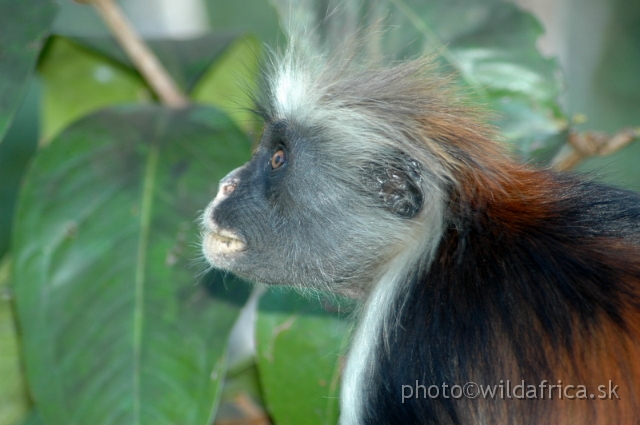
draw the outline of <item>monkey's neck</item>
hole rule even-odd
[[[386,268],[368,292],[361,292],[357,295],[364,300],[361,309],[357,314],[358,326],[353,337],[342,380],[340,425],[360,424],[367,397],[367,389],[370,388],[375,366],[375,353],[383,346],[387,349],[388,336],[393,332],[402,307],[396,309],[398,302],[411,284],[410,276],[415,274],[415,269],[421,269],[431,261],[436,251],[443,232],[443,216],[441,206],[432,205],[422,218],[427,225],[426,237],[416,243],[410,243]]]
[[[396,304],[396,300],[404,285],[406,278],[393,267],[373,288],[369,294],[358,316],[359,323],[352,341],[342,380],[340,425],[352,425],[359,424],[363,414],[364,404],[367,398],[366,394],[374,368],[375,355],[374,351],[378,345],[378,336],[386,333],[393,318],[393,311],[388,307]]]

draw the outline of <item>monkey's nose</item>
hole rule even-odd
[[[237,183],[234,179],[234,181],[224,182],[226,183],[221,183],[220,190],[223,195],[230,195],[235,189],[237,185]]]
[[[239,180],[238,176],[239,172],[242,167],[239,167],[231,172],[220,181],[219,185],[219,189],[217,194],[214,200],[214,204],[218,203],[226,198],[234,192],[238,184]]]

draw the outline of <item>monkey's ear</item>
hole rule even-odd
[[[409,219],[414,217],[421,211],[424,201],[424,195],[422,191],[422,178],[418,162],[401,153],[392,160],[381,163],[370,164],[366,169],[365,184],[368,192],[378,197],[382,207],[403,218]]]

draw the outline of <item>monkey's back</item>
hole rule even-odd
[[[491,194],[481,191],[454,206],[439,247],[430,267],[415,272],[411,277],[407,296],[396,299],[396,322],[385,349],[380,335],[374,363],[374,377],[366,412],[365,424],[548,424],[640,424],[640,195],[630,192],[543,171],[519,172],[523,179],[513,188]],[[398,396],[403,391],[411,395],[398,405]],[[462,200],[454,194],[453,202]]]

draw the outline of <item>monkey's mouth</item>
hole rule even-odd
[[[230,231],[221,229],[217,229],[210,232],[205,235],[203,243],[205,253],[209,257],[215,257],[233,254],[241,252],[247,249],[247,245],[243,238],[236,234]]]

